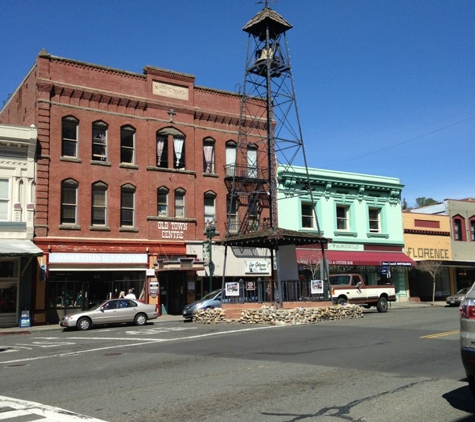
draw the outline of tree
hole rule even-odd
[[[426,272],[429,273],[432,278],[433,282],[432,300],[432,304],[434,304],[435,298],[436,279],[437,275],[439,275],[442,270],[442,262],[440,261],[418,261],[417,267],[416,269],[422,272]]]
[[[434,198],[418,197],[420,198],[416,198],[416,203],[417,207],[421,207],[426,206],[438,204],[439,202],[433,199]]]
[[[404,198],[402,202],[402,209],[405,210],[408,208],[408,204],[406,200],[406,198]]]

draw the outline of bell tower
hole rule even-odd
[[[294,190],[313,198],[308,175],[307,162],[298,112],[286,33],[293,26],[267,5],[266,0],[265,7],[250,20],[242,29],[248,34],[248,41],[244,80],[241,92],[241,99],[237,145],[226,145],[226,173],[225,182],[228,189],[226,238],[266,229],[276,229],[278,225],[277,203],[278,171],[292,172],[293,166],[303,167],[307,175],[307,182],[298,177],[300,186]],[[314,217],[319,231],[318,220],[314,209]]]

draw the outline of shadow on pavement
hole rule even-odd
[[[475,415],[475,399],[472,395],[469,388],[468,383],[467,385],[456,389],[447,393],[442,396],[453,408],[463,411],[470,414],[467,418],[459,419],[459,422],[467,421],[473,421],[474,417],[471,415]]]

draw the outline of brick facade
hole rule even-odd
[[[147,253],[150,268],[157,258],[173,259],[186,256],[186,242],[205,241],[204,196],[208,191],[215,195],[215,209],[218,223],[217,232],[222,235],[225,231],[227,190],[223,182],[225,173],[226,141],[237,141],[240,100],[238,94],[195,86],[195,76],[146,66],[141,74],[129,72],[53,56],[43,50],[37,57],[36,63],[0,113],[0,123],[29,125],[34,124],[38,130],[35,230],[35,243],[48,255],[52,253]],[[92,223],[92,186],[97,183],[106,187],[106,223],[98,226]],[[62,182],[75,183],[77,195],[75,223],[62,221],[61,213],[65,200],[62,196]],[[135,188],[134,224],[126,227],[121,223],[121,191],[124,186]],[[77,121],[76,155],[71,156],[64,154],[62,120],[69,117]],[[121,159],[121,130],[124,126],[132,128],[135,133],[132,162],[124,163]],[[99,160],[95,159],[93,123],[105,124],[107,129],[106,154]],[[157,162],[157,133],[162,133],[168,140],[168,168],[158,167]],[[214,141],[214,171],[206,174],[203,148],[205,139]],[[168,189],[168,215],[159,216],[157,209],[157,189],[161,187]],[[185,214],[181,217],[175,217],[174,201],[176,188],[185,195]],[[178,136],[183,139],[182,162],[175,169],[174,140]],[[49,306],[36,303],[40,312]]]

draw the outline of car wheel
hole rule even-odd
[[[381,297],[378,302],[376,306],[378,311],[382,313],[387,312],[388,308],[388,302],[386,298],[385,297]]]
[[[344,303],[348,303],[347,299],[343,297],[341,297],[337,299],[336,303],[339,305],[343,304]]]
[[[91,328],[92,324],[90,319],[85,317],[78,319],[77,325],[76,325],[79,330],[88,330]]]
[[[140,326],[142,326],[146,324],[147,320],[147,318],[145,314],[141,313],[139,314],[137,314],[134,319],[134,324]]]

